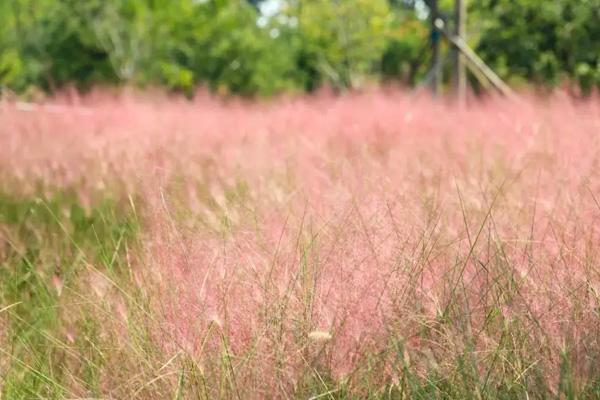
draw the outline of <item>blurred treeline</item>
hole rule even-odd
[[[430,68],[428,0],[65,0],[0,0],[0,86],[21,94],[33,88],[51,91],[72,85],[83,89],[96,85],[114,85],[161,86],[189,93],[200,84],[223,94],[268,95],[283,91],[309,91],[324,85],[336,88],[356,87],[366,82],[392,81],[412,86],[422,82]],[[514,84],[532,82],[537,85],[556,85],[566,81],[588,92],[600,84],[600,0],[469,0],[468,42],[499,75]],[[440,9],[451,30],[453,0],[440,0]],[[446,76],[451,66],[448,61],[445,65]]]

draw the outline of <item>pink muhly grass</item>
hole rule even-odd
[[[592,372],[599,353],[600,276],[598,272],[600,233],[600,103],[596,97],[583,102],[557,95],[545,101],[531,97],[518,104],[494,98],[464,109],[403,93],[378,91],[337,97],[293,98],[265,104],[240,102],[224,103],[203,96],[189,103],[177,99],[113,98],[99,94],[78,100],[79,114],[68,100],[59,108],[26,113],[7,103],[0,114],[0,171],[8,182],[21,182],[19,190],[33,190],[32,182],[42,182],[47,188],[75,186],[83,199],[107,190],[134,195],[143,203],[142,244],[137,269],[161,326],[155,333],[164,353],[184,352],[210,376],[226,354],[234,360],[236,384],[258,397],[267,393],[291,394],[314,371],[349,380],[368,368],[381,370],[380,385],[397,379],[401,362],[423,374],[434,369],[450,374],[458,356],[470,353],[480,374],[527,374],[529,366],[537,365],[556,388],[561,353],[567,345],[581,380]],[[516,356],[531,363],[511,372],[500,372]],[[498,362],[490,355],[501,352],[507,353]],[[405,346],[399,361],[397,345]]]

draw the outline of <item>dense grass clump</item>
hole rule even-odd
[[[29,398],[34,397],[57,398],[71,397],[79,391],[99,394],[101,368],[106,368],[104,352],[115,346],[98,337],[107,304],[95,303],[90,295],[95,285],[126,284],[129,275],[128,250],[137,233],[137,223],[132,213],[119,209],[113,200],[107,198],[96,204],[87,207],[81,204],[74,191],[60,190],[49,195],[23,196],[0,193],[0,232],[2,240],[0,278],[0,300],[3,306],[1,315],[3,328],[0,359],[2,363],[2,395],[7,398]]]
[[[512,102],[489,99],[466,109],[400,93],[375,92],[334,97],[287,99],[274,104],[197,100],[89,97],[81,99],[55,99],[32,114],[5,103],[0,114],[0,394],[7,398],[201,398],[430,399],[595,398],[600,396],[600,168],[600,109],[596,98],[582,102],[558,96],[543,101],[532,98]]]

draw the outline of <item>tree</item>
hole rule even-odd
[[[299,20],[298,33],[301,39],[301,46],[298,63],[301,68],[305,69],[315,82],[308,82],[309,88],[326,83],[338,88],[359,86],[364,79],[374,72],[378,70],[385,47],[387,35],[389,31],[392,15],[386,0],[304,0],[293,3],[292,14]]]
[[[51,91],[73,83],[82,89],[97,84],[160,85],[190,94],[201,84],[219,92],[249,95],[266,95],[289,90],[311,90],[325,84],[338,88],[354,88],[369,80],[398,80],[413,85],[427,72],[429,27],[426,21],[428,0],[281,0],[279,13],[268,18],[260,14],[260,0],[11,0],[0,2],[0,85],[19,92],[35,87]],[[566,78],[577,83],[585,93],[600,85],[600,0],[482,0],[470,2],[469,42],[489,65],[511,83],[532,82],[538,85],[557,84]],[[441,15],[451,20],[454,0],[439,0]]]
[[[556,84],[566,77],[577,81],[584,91],[589,91],[594,86],[600,87],[600,17],[600,0],[525,0],[517,2],[509,0],[484,0],[471,3],[473,16],[479,21],[480,37],[476,50],[502,77],[510,79],[527,79],[539,84]]]

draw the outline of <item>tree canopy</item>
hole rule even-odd
[[[223,94],[269,95],[283,91],[305,91],[326,85],[336,88],[356,87],[370,81],[396,81],[406,85],[415,85],[427,74],[430,55],[428,49],[430,36],[426,1],[413,0],[270,0],[270,13],[264,12],[265,3],[258,0],[13,0],[0,2],[0,86],[21,93],[33,87],[52,91],[71,84],[84,89],[96,85],[160,85],[190,94],[200,84]],[[479,0],[469,2],[469,42],[500,76],[514,83],[531,82],[537,85],[556,85],[568,80],[587,92],[600,85],[600,0]],[[451,19],[452,0],[440,0],[441,11]]]

